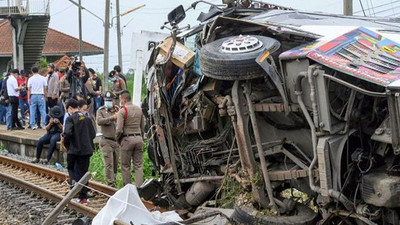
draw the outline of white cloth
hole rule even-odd
[[[28,88],[31,88],[31,94],[44,94],[44,87],[47,87],[47,79],[39,74],[34,74],[33,76],[28,79]]]
[[[64,130],[67,118],[71,115],[67,112],[67,113],[64,114],[63,123],[63,133],[64,131]]]
[[[18,97],[19,95],[19,91],[14,90],[17,88],[18,88],[18,83],[16,78],[12,75],[10,75],[7,81],[7,92],[8,96],[13,96]]]
[[[118,191],[109,199],[107,203],[93,219],[92,224],[99,225],[113,225],[113,220],[119,220],[129,224],[131,220],[135,224],[143,224],[148,225],[180,221],[182,220],[177,213],[173,211],[161,213],[157,211],[153,212],[149,212],[146,208],[141,200],[135,185],[128,184]],[[128,203],[130,204],[123,204]]]

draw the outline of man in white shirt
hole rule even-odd
[[[7,85],[7,92],[9,97],[9,101],[11,105],[11,130],[20,130],[24,129],[24,128],[18,119],[18,112],[19,100],[18,98],[20,89],[22,89],[18,86],[17,79],[17,78],[19,74],[19,70],[17,69],[12,69],[10,73],[10,77],[8,78]]]
[[[46,78],[39,74],[38,73],[38,68],[33,66],[32,71],[33,75],[28,81],[28,101],[30,105],[30,126],[33,130],[37,129],[37,127],[35,123],[36,119],[36,112],[38,107],[40,113],[41,119],[41,123],[42,123],[41,127],[45,128],[44,121],[45,123],[46,113],[46,101],[45,99],[47,95],[47,82]]]

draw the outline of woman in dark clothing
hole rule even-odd
[[[47,133],[39,139],[37,146],[36,153],[36,159],[32,162],[37,164],[40,160],[40,158],[44,143],[45,144],[50,144],[46,159],[45,159],[44,163],[46,164],[49,162],[56,147],[56,143],[61,140],[60,139],[60,135],[63,131],[63,127],[62,123],[64,114],[62,109],[57,105],[52,108],[51,109],[49,115],[47,115],[46,121],[48,121],[46,128]]]

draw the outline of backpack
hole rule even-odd
[[[8,76],[4,78],[2,84],[0,92],[1,97],[0,98],[0,104],[6,106],[8,105],[8,103],[4,102],[9,99],[9,97],[7,91],[7,81],[9,77],[10,76]]]

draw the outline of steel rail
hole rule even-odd
[[[2,180],[33,192],[55,202],[59,202],[65,197],[58,194],[54,193],[47,189],[38,186],[31,183],[10,175],[0,172],[0,180]],[[82,204],[75,202],[70,202],[67,207],[75,210],[91,218],[93,218],[98,212],[98,211],[92,208],[86,206]]]
[[[8,164],[14,165],[20,168],[37,172],[46,176],[54,178],[60,181],[64,181],[68,179],[68,174],[57,171],[25,162],[21,161],[8,157],[0,155],[0,162],[4,162]],[[109,195],[114,195],[117,190],[116,188],[113,188],[97,182],[89,181],[89,187],[93,187],[92,188]]]
[[[68,179],[70,177],[65,173],[61,172],[18,160],[5,156],[0,155],[0,164],[5,165],[11,166],[16,169],[29,171],[37,174],[50,180],[51,178],[59,182],[62,182]],[[23,189],[28,190],[37,194],[56,203],[57,203],[63,200],[64,196],[56,193],[53,190],[45,188],[28,181],[26,181],[14,175],[7,174],[0,170],[0,180],[2,180],[15,185]],[[90,218],[94,218],[100,210],[75,202],[69,202],[67,207],[81,213]],[[113,195],[117,190],[117,189],[101,184],[97,182],[89,181],[88,186],[100,192],[102,192],[108,195]],[[122,221],[116,220],[113,224],[120,225],[126,225],[128,224]]]

